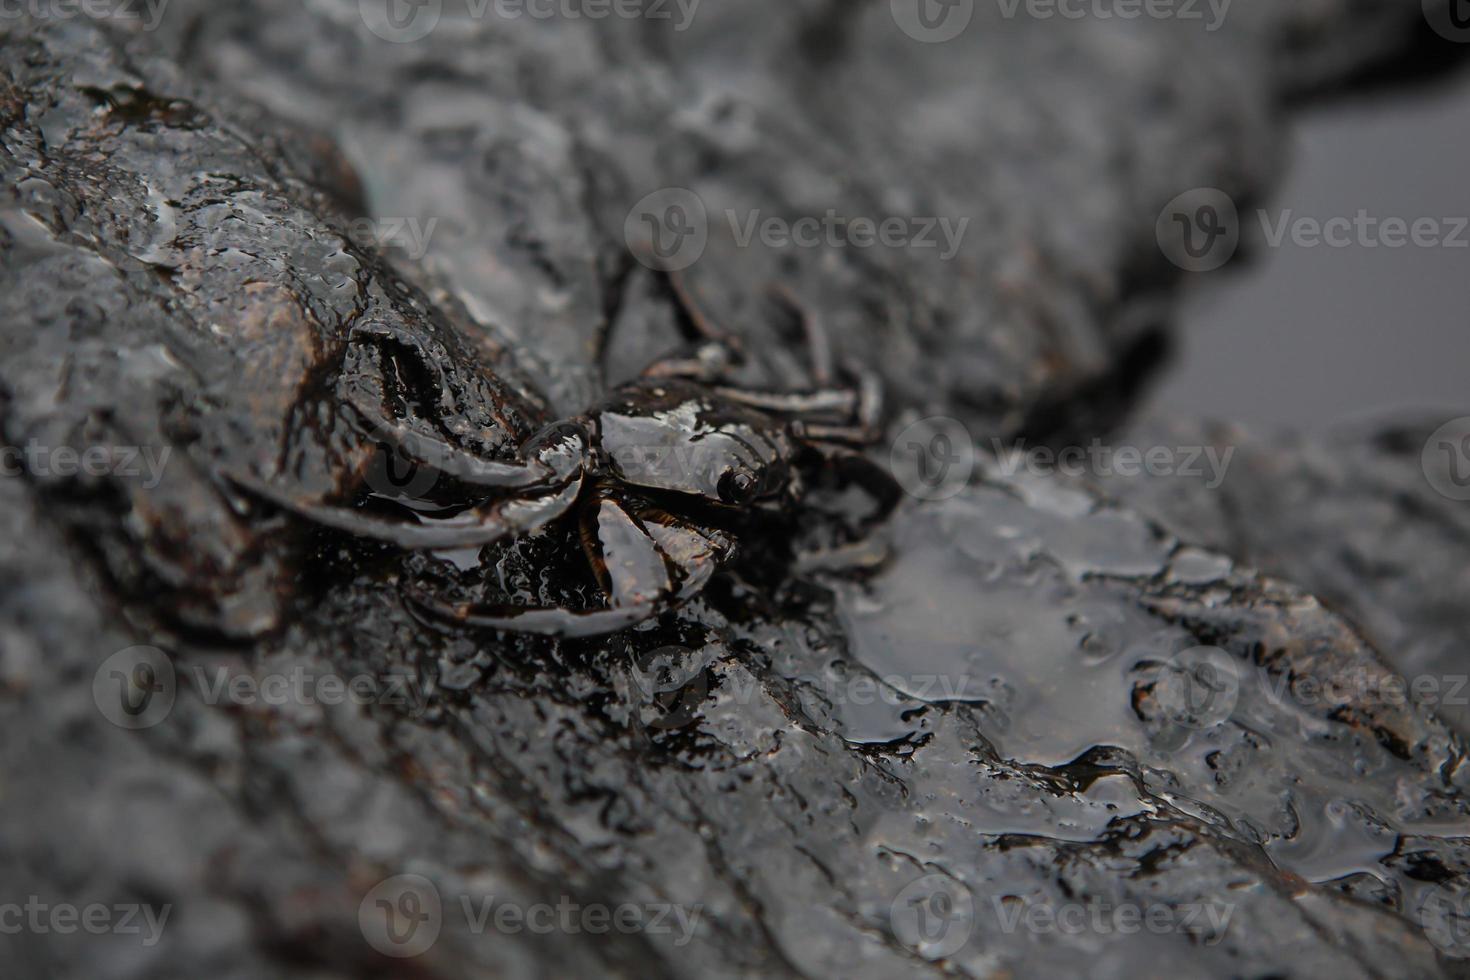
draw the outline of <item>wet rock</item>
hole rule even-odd
[[[374,381],[392,401],[391,368],[351,334],[360,321],[394,328],[471,420],[451,437],[503,456],[543,413],[598,385],[598,331],[616,322],[641,330],[634,354],[672,342],[675,303],[667,283],[616,257],[626,195],[646,192],[637,178],[729,180],[732,198],[803,210],[841,197],[784,188],[834,159],[877,201],[929,183],[962,200],[963,182],[869,145],[878,130],[838,114],[785,140],[743,137],[779,129],[778,91],[706,100],[700,72],[739,71],[691,56],[739,33],[724,30],[679,54],[633,30],[533,24],[503,35],[470,23],[421,48],[374,43],[350,3],[264,5],[251,16],[181,2],[163,37],[177,64],[121,28],[6,26],[1,79],[5,437],[171,447],[183,462],[152,487],[59,474],[0,480],[0,793],[0,903],[147,908],[155,932],[26,930],[0,948],[6,975],[366,976],[1082,974],[1405,976],[1451,973],[1466,949],[1465,748],[1431,713],[1338,682],[1391,673],[1359,633],[1308,593],[1073,487],[986,481],[946,501],[905,503],[862,547],[811,555],[845,536],[841,494],[822,488],[791,524],[751,529],[744,559],[677,614],[609,638],[570,642],[442,628],[409,613],[402,587],[498,590],[541,603],[581,590],[572,529],[555,528],[477,555],[408,555],[265,516],[222,473],[235,466],[329,500],[365,496],[372,434],[338,408]],[[1247,93],[1169,73],[1181,34],[1015,30],[1016,54],[982,36],[932,59],[936,77],[969,69],[994,86],[1034,55],[1079,116],[1049,121],[1029,86],[981,121],[999,174],[1029,172],[1021,148],[1050,133],[1062,176],[975,185],[1018,210],[955,283],[889,256],[868,267],[798,255],[791,277],[850,351],[880,350],[904,408],[934,403],[1010,426],[1115,370],[1129,330],[1102,326],[1144,293],[1123,274],[1162,180],[1094,184],[1106,160],[1140,160],[1191,120],[1212,142],[1178,147],[1191,181],[1231,173],[1242,134],[1262,133],[1269,84]],[[388,193],[471,217],[424,262],[352,241],[347,223]],[[763,291],[773,259],[739,254],[690,278],[724,320],[763,330],[725,306]],[[853,86],[881,47],[881,4],[853,22],[831,77]],[[1190,47],[1177,64],[1261,66],[1273,55],[1255,37]],[[995,286],[1000,253],[1025,262],[1010,318],[963,320]],[[265,80],[253,95],[309,130],[336,135],[357,171],[237,96],[248,78]],[[981,381],[969,394],[901,380],[963,353]],[[762,341],[753,371],[779,381],[802,355],[786,337]],[[1151,139],[1129,127],[1158,71],[1190,94],[1162,94]],[[1096,77],[1127,69],[1126,52],[1147,57],[1113,110]],[[653,119],[688,125],[690,144],[669,157]],[[1064,260],[1068,227],[1104,236]],[[1021,313],[1044,296],[1074,312]],[[414,426],[426,409],[400,400],[394,407]]]
[[[1427,715],[1319,693],[1336,678],[1387,670],[1347,625],[1301,591],[1239,569],[1205,586],[1179,584],[1171,565],[1199,554],[1150,529],[1151,560],[1109,572],[1103,560],[1059,560],[1051,543],[1068,524],[1098,522],[1097,542],[1130,549],[1131,524],[1105,504],[1068,517],[1024,505],[999,484],[941,503],[906,506],[887,535],[894,559],[874,574],[820,572],[777,587],[716,590],[669,620],[602,641],[571,643],[432,631],[406,613],[391,580],[343,544],[326,544],[322,558],[343,580],[289,616],[293,628],[249,654],[101,626],[59,543],[15,534],[35,585],[7,591],[9,622],[30,635],[48,670],[6,691],[7,729],[32,735],[7,746],[7,790],[38,803],[4,811],[29,894],[76,896],[65,867],[26,857],[63,838],[101,901],[168,905],[180,925],[130,963],[194,967],[227,960],[240,976],[366,970],[377,960],[358,928],[359,907],[420,874],[440,897],[439,938],[414,964],[428,975],[529,975],[595,965],[613,972],[892,975],[937,959],[975,976],[1040,968],[1133,975],[1140,955],[1195,975],[1333,970],[1347,976],[1424,976],[1440,968],[1421,921],[1457,953],[1456,884],[1466,872],[1463,746]],[[178,695],[166,717],[136,732],[113,726],[90,698],[108,653],[150,639],[165,648]],[[486,905],[680,909],[685,918],[626,937],[559,929],[553,938],[476,924]],[[260,686],[223,687],[228,671],[316,680],[282,701]],[[33,955],[79,967],[97,947],[41,939]],[[464,689],[445,666],[486,654],[484,682]],[[365,697],[335,704],[321,678],[366,679]],[[34,520],[28,492],[11,482],[6,513],[18,528]],[[915,909],[959,909],[942,929],[916,934]],[[1196,652],[1207,643],[1222,674],[1198,688]],[[59,770],[77,773],[73,794],[54,791]],[[96,637],[78,645],[70,623]]]
[[[499,375],[477,374],[475,402],[503,392],[498,434],[482,450],[512,454],[543,409],[514,383],[514,367],[487,338],[464,335],[377,257],[350,241],[338,203],[316,187],[337,166],[253,106],[236,118],[216,113],[203,93],[145,45],[82,21],[28,30],[7,26],[0,104],[5,126],[0,164],[0,307],[5,323],[0,373],[6,445],[26,451],[21,467],[47,489],[49,505],[103,561],[109,575],[125,592],[146,597],[163,593],[183,623],[233,635],[253,635],[279,626],[277,602],[286,570],[261,544],[222,471],[287,482],[305,495],[338,496],[362,485],[372,446],[344,415],[344,398],[371,367],[348,341],[354,325],[390,332],[408,326],[456,363],[495,365]],[[270,149],[289,142],[303,159],[302,172]],[[488,408],[474,409],[490,430]]]
[[[204,0],[176,0],[163,31],[189,69],[338,141],[362,175],[371,215],[435,226],[420,242],[424,267],[489,333],[521,345],[542,388],[562,412],[581,408],[600,385],[603,364],[622,376],[679,343],[667,289],[628,256],[624,237],[681,205],[709,235],[666,241],[708,316],[747,339],[750,380],[791,387],[805,368],[787,318],[773,313],[766,295],[778,283],[818,315],[836,354],[882,372],[895,407],[962,416],[976,431],[1007,433],[1078,425],[1095,432],[1154,353],[1175,274],[1155,243],[1155,219],[1168,201],[1195,187],[1220,187],[1241,202],[1262,194],[1277,172],[1280,138],[1273,107],[1289,94],[1313,90],[1404,49],[1424,22],[1419,6],[1398,2],[1239,6],[1184,19],[1035,18],[990,4],[954,4],[967,18],[957,36],[938,44],[888,5],[760,0],[739,4],[643,5],[667,17],[512,16],[517,6],[448,4],[390,42],[366,26],[356,0],[304,4],[281,0],[230,10]],[[847,222],[898,220],[891,243],[862,247]]]
[[[1425,418],[1354,426],[1324,438],[1276,437],[1228,425],[1156,421],[1139,424],[1120,440],[1134,445],[1205,446],[1234,453],[1223,475],[1122,477],[1105,480],[1103,490],[1165,523],[1178,534],[1304,586],[1344,614],[1403,677],[1422,702],[1464,732],[1470,730],[1470,687],[1464,683],[1470,584],[1459,550],[1470,528],[1448,458],[1430,440],[1447,418]],[[1384,692],[1403,701],[1408,695]]]

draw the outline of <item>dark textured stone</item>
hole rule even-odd
[[[696,191],[709,214],[709,247],[686,275],[715,318],[748,339],[758,381],[792,383],[791,344],[761,299],[772,282],[784,284],[820,315],[839,352],[879,369],[899,406],[959,414],[986,431],[1014,432],[1110,410],[1129,363],[1162,325],[1162,292],[1175,273],[1154,245],[1154,219],[1168,200],[1193,187],[1218,186],[1245,200],[1261,190],[1275,171],[1274,46],[1301,46],[1346,68],[1375,54],[1334,42],[1325,25],[1361,18],[1332,3],[1314,24],[1287,10],[1244,6],[1216,32],[1197,22],[1006,19],[983,3],[962,35],[944,44],[921,44],[900,31],[887,5],[776,1],[702,6],[684,32],[663,21],[503,18],[446,17],[431,35],[413,43],[385,43],[363,27],[350,3],[276,2],[188,17],[175,5],[183,63],[340,142],[362,174],[373,214],[439,220],[424,262],[486,328],[534,350],[543,386],[564,410],[581,407],[598,385],[598,338],[611,325],[616,366],[619,337],[632,337],[630,365],[673,340],[664,303],[621,249],[625,217],[646,194],[669,186]],[[822,217],[830,211],[846,219],[908,217],[966,223],[953,259],[937,248],[775,248],[738,242],[751,219]],[[1418,21],[1416,9],[1371,3],[1381,54]]]
[[[1358,426],[1322,438],[1274,437],[1223,424],[1154,421],[1134,426],[1122,440],[1135,445],[1208,445],[1234,454],[1222,481],[1168,477],[1107,479],[1102,489],[1191,540],[1222,551],[1310,589],[1356,623],[1364,635],[1411,684],[1418,678],[1429,706],[1464,732],[1470,732],[1470,685],[1465,685],[1470,585],[1463,553],[1470,525],[1464,504],[1437,491],[1429,476],[1448,478],[1444,457],[1431,452],[1432,471],[1426,471],[1425,445],[1447,416]]]
[[[373,440],[335,411],[373,366],[357,361],[348,331],[365,319],[401,328],[439,353],[453,395],[481,424],[455,437],[490,455],[507,453],[543,400],[573,409],[600,385],[602,333],[615,324],[626,368],[674,343],[672,297],[625,255],[620,229],[630,203],[662,184],[695,185],[712,206],[973,215],[978,231],[955,263],[847,252],[781,257],[716,242],[689,276],[719,318],[750,339],[753,376],[789,384],[802,355],[753,302],[772,278],[787,282],[828,321],[842,350],[886,372],[898,414],[935,406],[1001,433],[1055,409],[1091,419],[1156,303],[1151,216],[1178,189],[1209,182],[1254,192],[1268,175],[1272,101],[1395,48],[1290,10],[1258,7],[1217,37],[1168,26],[1012,24],[947,45],[908,48],[881,5],[751,4],[737,24],[720,11],[683,40],[613,22],[460,26],[417,46],[373,42],[350,3],[262,3],[246,11],[178,2],[158,38],[91,26],[5,24],[0,38],[4,432],[9,443],[152,445],[176,454],[157,484],[61,476],[0,479],[0,793],[0,902],[139,903],[170,913],[159,940],[28,931],[0,938],[5,976],[649,976],[1011,974],[1417,977],[1452,971],[1465,948],[1465,746],[1429,712],[1341,693],[1300,699],[1300,682],[1389,672],[1361,635],[1307,592],[1177,539],[1137,515],[1051,481],[982,481],[944,503],[907,503],[866,543],[816,561],[848,506],[836,488],[820,488],[798,520],[747,540],[747,557],[678,613],[606,640],[566,642],[434,628],[404,610],[402,583],[550,601],[576,588],[560,529],[503,545],[462,568],[270,519],[230,489],[220,467],[246,468],[330,499],[360,491]],[[368,941],[381,881],[423,876],[442,899],[442,936],[416,959],[382,957]],[[502,905],[675,906],[686,918],[636,932],[475,928],[487,899]],[[140,644],[178,690],[167,716],[138,731],[115,726],[116,677]],[[361,207],[379,216],[455,219],[420,262],[352,243],[347,227]],[[906,901],[940,891],[974,907],[959,949],[905,943]],[[1017,926],[1012,913],[1164,909],[1167,931]],[[366,704],[256,695],[240,678],[363,679]],[[1180,701],[1197,646],[1215,647],[1234,696]],[[1289,50],[1317,51],[1313,69],[1275,87]],[[1369,4],[1397,26],[1418,17],[1417,4]]]
[[[515,368],[487,337],[453,330],[447,318],[378,258],[351,243],[338,207],[314,185],[340,169],[335,158],[251,106],[228,122],[212,113],[201,92],[143,44],[72,22],[34,34],[7,37],[3,99],[6,150],[0,160],[7,195],[0,210],[0,308],[8,328],[0,338],[7,446],[132,447],[148,465],[144,472],[75,477],[32,468],[58,519],[68,519],[122,588],[137,595],[167,590],[178,618],[200,627],[242,636],[275,628],[282,567],[261,545],[219,476],[222,466],[270,480],[283,473],[306,493],[329,495],[357,487],[368,456],[339,416],[345,389],[356,376],[347,344],[349,327],[366,321],[391,329],[410,324],[466,364],[478,358],[509,379]],[[520,395],[529,406],[486,452],[511,453],[530,432],[524,419],[537,414],[534,397]],[[302,170],[270,148],[295,145]],[[510,387],[504,380],[482,384],[475,396]]]

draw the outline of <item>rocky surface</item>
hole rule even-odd
[[[861,542],[844,537],[851,495],[823,485],[788,526],[749,529],[744,558],[684,610],[610,638],[569,642],[442,628],[412,616],[402,586],[550,601],[584,587],[563,527],[448,562],[305,529],[244,498],[227,475],[239,470],[321,500],[373,492],[374,435],[340,407],[365,384],[395,391],[391,368],[353,328],[390,329],[432,366],[469,423],[454,438],[501,458],[543,418],[578,406],[604,383],[679,341],[672,292],[626,252],[628,208],[659,186],[693,186],[711,210],[971,216],[978,230],[947,265],[913,251],[737,249],[717,237],[687,275],[699,298],[748,341],[752,379],[795,385],[803,354],[754,300],[779,280],[823,317],[841,354],[885,372],[894,418],[936,406],[991,434],[1101,424],[1168,280],[1149,246],[1161,201],[1202,182],[1255,192],[1269,176],[1274,102],[1393,52],[1418,16],[1418,4],[1354,4],[1401,26],[1364,39],[1357,20],[1254,8],[1217,35],[1173,25],[1007,23],[939,45],[910,46],[883,5],[753,4],[738,25],[714,11],[685,38],[644,23],[449,21],[422,43],[382,42],[346,3],[263,3],[248,12],[179,1],[156,34],[77,23],[0,25],[2,419],[8,444],[172,450],[155,474],[40,472],[0,480],[1,904],[147,909],[122,929],[23,928],[0,939],[6,976],[153,976],[976,975],[1415,977],[1462,972],[1467,940],[1467,774],[1463,742],[1426,708],[1371,696],[1392,672],[1361,632],[1297,585],[1253,572],[1250,561],[1295,576],[1247,538],[1212,537],[1208,502],[1184,512],[1173,532],[1059,482],[984,478],[946,501],[909,501]],[[421,257],[353,236],[362,216],[444,220]]]
[[[1178,273],[1155,246],[1155,218],[1168,201],[1195,187],[1219,187],[1241,202],[1262,192],[1279,166],[1278,104],[1398,54],[1424,30],[1420,9],[1406,2],[1241,5],[1232,16],[1143,20],[1031,18],[988,4],[959,4],[965,28],[943,44],[915,41],[887,3],[769,0],[688,7],[648,3],[668,19],[504,16],[453,3],[405,33],[365,29],[356,2],[278,0],[226,12],[206,0],[178,0],[164,26],[183,65],[339,142],[362,176],[371,214],[438,224],[420,243],[426,265],[487,331],[509,333],[524,349],[541,386],[563,410],[579,408],[599,385],[603,361],[617,377],[675,338],[660,294],[621,247],[629,214],[664,216],[668,187],[695,193],[709,237],[686,276],[713,318],[748,338],[755,382],[792,384],[791,337],[762,301],[777,282],[819,313],[837,350],[883,372],[891,397],[907,406],[959,415],[979,430],[1006,434],[1077,425],[1093,431],[1116,407],[1164,326],[1166,291]],[[898,247],[860,247],[843,222],[902,219]],[[824,221],[815,249],[758,233],[763,221]]]
[[[341,403],[372,367],[348,335],[360,323],[386,332],[411,327],[453,363],[494,365],[466,401],[478,404],[508,390],[499,438],[480,447],[489,455],[512,456],[544,412],[536,397],[517,390],[505,350],[480,333],[454,329],[449,317],[350,237],[350,222],[316,183],[344,171],[324,143],[251,109],[227,120],[213,114],[173,64],[82,23],[7,39],[8,71],[0,101],[6,128],[3,277],[5,430],[8,446],[115,450],[115,464],[77,472],[77,459],[26,460],[56,514],[73,525],[122,588],[140,594],[168,590],[176,618],[230,635],[251,635],[275,628],[282,567],[260,545],[219,475],[223,467],[269,480],[285,473],[304,494],[335,496],[360,485],[371,455],[353,441]],[[274,148],[295,146],[298,162]]]
[[[1143,476],[1099,481],[1104,491],[1195,542],[1217,549],[1308,588],[1357,624],[1365,636],[1406,679],[1420,681],[1424,703],[1463,732],[1470,731],[1470,695],[1463,652],[1470,642],[1464,610],[1470,607],[1470,575],[1461,556],[1470,527],[1445,455],[1425,449],[1434,433],[1449,420],[1449,414],[1359,426],[1314,439],[1254,433],[1232,425],[1156,420],[1134,424],[1118,440],[1134,446],[1210,446],[1233,455],[1216,487],[1214,477]]]
[[[662,297],[620,247],[629,213],[666,187],[692,190],[707,219],[708,243],[686,276],[713,318],[748,337],[753,380],[790,385],[792,341],[762,301],[772,282],[789,288],[822,317],[837,351],[882,370],[892,397],[906,405],[959,413],[986,430],[1014,431],[1110,409],[1130,357],[1144,356],[1161,322],[1160,293],[1174,273],[1153,244],[1154,218],[1167,201],[1189,188],[1215,185],[1247,198],[1271,178],[1277,151],[1270,44],[1301,36],[1349,61],[1319,30],[1254,13],[1213,32],[1192,21],[1089,22],[1008,20],[980,5],[962,34],[943,44],[919,43],[899,29],[887,4],[761,2],[705,6],[690,19],[585,19],[450,15],[421,40],[390,44],[363,26],[355,3],[275,2],[227,13],[208,3],[175,6],[178,58],[192,69],[338,141],[361,174],[372,214],[437,222],[423,261],[488,331],[506,332],[545,363],[536,376],[563,410],[581,406],[599,384],[599,337],[611,328],[610,367],[622,373],[674,339]],[[749,235],[767,220],[828,219],[838,247],[804,247]],[[904,247],[855,247],[840,221],[902,219]],[[1407,31],[1403,3],[1374,7]]]

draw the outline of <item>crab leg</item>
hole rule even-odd
[[[878,505],[878,512],[868,520],[875,523],[885,520],[898,506],[904,495],[903,490],[890,471],[849,445],[815,442],[810,444],[812,449],[817,452],[846,479],[851,481],[867,492]]]
[[[790,288],[778,283],[770,286],[768,291],[771,297],[799,321],[805,338],[811,363],[810,368],[812,387],[819,389],[831,387],[835,378],[834,361],[829,336],[823,324],[797,296]]]
[[[412,463],[425,466],[465,484],[481,487],[504,489],[531,489],[554,482],[559,470],[537,458],[524,463],[509,463],[487,460],[471,454],[439,437],[418,431],[400,421],[391,420],[374,410],[362,399],[353,397],[348,401],[369,425],[375,435],[381,436]],[[581,455],[586,455],[586,438],[584,433],[581,437]]]
[[[687,317],[692,334],[690,339],[712,341],[726,347],[735,361],[743,359],[743,348],[739,338],[721,329],[703,310],[682,274],[676,271],[669,271],[664,274],[677,303]]]
[[[714,389],[717,394],[731,401],[764,411],[786,415],[853,415],[858,407],[859,395],[851,390],[839,389],[805,392],[772,392],[721,386]]]
[[[410,600],[435,617],[475,627],[540,634],[565,638],[577,638],[605,635],[631,627],[648,620],[691,597],[703,588],[716,569],[711,564],[687,580],[677,593],[649,598],[634,604],[589,610],[574,610],[563,607],[518,607],[505,605],[449,604],[416,591],[406,591]]]
[[[603,635],[639,624],[690,598],[704,588],[732,546],[722,535],[678,523],[669,515],[651,511],[634,518],[621,503],[602,490],[593,515],[583,522],[583,542],[597,575],[610,599],[607,609],[575,610],[563,607],[518,607],[500,604],[449,604],[414,590],[406,593],[413,603],[437,618],[477,627],[542,634],[567,638]]]
[[[325,505],[299,499],[253,476],[226,471],[222,475],[245,491],[315,523],[353,534],[387,542],[407,550],[431,550],[481,546],[509,536],[527,532],[561,516],[575,504],[581,489],[584,474],[579,470],[555,492],[528,497],[510,497],[474,508],[452,518],[441,520],[418,517],[419,523],[370,516],[350,507]]]
[[[411,601],[435,617],[475,627],[536,634],[566,638],[578,638],[607,635],[639,624],[659,614],[669,603],[649,603],[644,605],[581,611],[562,607],[522,608],[510,606],[451,605],[410,590],[407,594]]]
[[[731,401],[768,412],[793,417],[793,428],[800,437],[817,441],[840,442],[860,446],[877,442],[882,409],[881,398],[881,384],[872,373],[860,372],[858,387],[788,393],[721,387],[714,389],[718,394]],[[834,414],[853,420],[850,424],[811,421],[814,417],[830,419]]]
[[[640,373],[643,378],[680,378],[711,383],[727,377],[734,364],[729,346],[716,342],[710,342],[700,346],[689,357],[676,355],[661,358],[648,366]]]
[[[417,525],[407,520],[374,517],[350,507],[327,505],[293,495],[251,475],[226,470],[222,475],[239,487],[275,505],[320,524],[414,550],[468,547],[486,544],[506,536],[529,531],[564,514],[576,501],[582,488],[588,449],[588,434],[576,423],[564,423],[535,442],[530,461],[518,467],[504,463],[507,474],[524,473],[506,485],[522,489],[545,489],[546,493],[507,497],[484,504],[449,519],[437,520],[419,516]]]

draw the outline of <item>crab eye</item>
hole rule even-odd
[[[750,502],[754,497],[758,488],[758,481],[751,475],[743,471],[731,471],[721,477],[718,486],[718,491],[721,499],[724,503],[734,505],[742,505]]]

